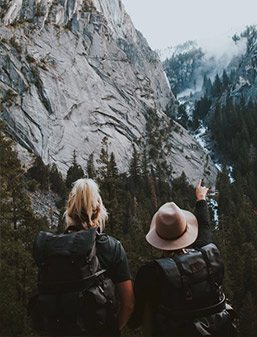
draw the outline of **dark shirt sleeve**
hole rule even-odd
[[[114,255],[114,262],[112,266],[112,271],[115,284],[116,283],[124,282],[131,279],[131,276],[129,267],[126,253],[121,243],[118,241]]]
[[[130,319],[128,324],[130,328],[134,329],[140,326],[142,322],[145,309],[148,304],[153,309],[157,307],[160,300],[160,293],[161,289],[160,282],[159,269],[156,263],[152,261],[140,267],[136,275],[134,286],[135,304],[134,311]]]
[[[196,202],[196,209],[195,214],[198,221],[198,227],[199,225],[198,231],[198,235],[196,240],[193,245],[193,248],[199,248],[210,243],[211,241],[210,220],[209,214],[208,207],[206,200],[200,200]]]
[[[116,239],[110,236],[103,234],[97,244],[97,255],[101,264],[102,268],[107,269],[107,275],[111,278],[114,283],[124,282],[131,279],[131,276],[127,258],[126,253],[121,243]]]

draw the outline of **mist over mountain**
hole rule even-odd
[[[233,41],[231,36],[231,41],[222,43],[218,46],[204,43],[200,44],[195,41],[188,41],[182,44],[173,47],[169,47],[164,50],[156,50],[162,60],[164,69],[167,75],[171,88],[175,94],[180,97],[186,96],[197,91],[201,91],[203,82],[204,75],[208,76],[213,81],[217,73],[220,77],[224,69],[228,72],[238,67],[241,57],[245,54],[246,50],[247,39],[243,38],[235,42]]]
[[[195,134],[196,138],[203,140],[202,144],[211,154],[214,161],[220,164],[225,163],[231,166],[234,170],[234,177],[238,174],[248,175],[252,172],[256,172],[257,145],[256,140],[257,131],[256,127],[257,77],[257,31],[256,26],[249,26],[239,35],[233,35],[233,43],[240,49],[240,54],[232,55],[229,61],[225,51],[219,55],[225,55],[217,60],[214,56],[209,59],[196,44],[191,42],[174,49],[172,56],[163,62],[165,70],[171,86],[177,94],[180,105],[175,117],[183,126]]]

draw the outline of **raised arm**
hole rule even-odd
[[[202,182],[202,179],[200,179],[196,188],[196,197],[197,201],[202,200],[206,200],[207,195],[209,192],[209,188],[205,187],[206,186],[201,186]]]
[[[193,245],[195,248],[204,246],[205,245],[211,242],[210,221],[209,213],[207,204],[206,199],[207,196],[209,191],[209,188],[202,186],[202,180],[200,179],[196,188],[196,200],[197,198],[196,207],[196,214],[195,214],[197,218],[199,227],[198,236],[194,244]]]

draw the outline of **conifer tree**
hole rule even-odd
[[[49,187],[49,166],[44,164],[44,163],[41,158],[42,157],[36,156],[32,167],[28,169],[27,174],[28,178],[30,179],[34,179],[38,182],[39,182],[41,190],[42,189],[48,189]]]
[[[222,172],[219,172],[217,178],[216,187],[218,191],[218,206],[219,220],[220,218],[219,225],[222,229],[224,236],[231,223],[230,219],[235,213],[235,211],[232,197],[231,192],[228,171],[225,165],[223,165],[222,170]]]
[[[123,182],[119,174],[114,154],[112,151],[109,157],[108,150],[107,138],[103,139],[101,152],[98,160],[99,168],[99,181],[101,193],[104,204],[107,209],[109,215],[107,224],[106,228],[106,232],[110,234],[115,236],[120,237],[123,231],[123,219],[125,211],[124,206],[121,202],[124,198],[124,192]]]
[[[203,82],[202,87],[202,91],[204,91],[205,93],[207,83],[207,79],[208,81],[206,73],[204,73]]]
[[[206,84],[206,88],[205,92],[208,97],[211,96],[212,90],[212,83],[210,78],[209,77]]]
[[[257,326],[257,307],[251,292],[247,292],[247,294],[244,298],[243,304],[240,311],[240,337],[254,337],[256,336]]]
[[[29,323],[26,307],[33,288],[36,283],[36,268],[32,256],[32,248],[34,239],[39,230],[47,229],[46,220],[35,218],[30,203],[30,199],[24,187],[24,171],[22,168],[16,152],[12,149],[13,142],[6,132],[5,125],[1,123],[0,139],[1,167],[0,175],[1,181],[0,187],[1,199],[0,203],[1,209],[0,217],[1,229],[1,247],[0,254],[1,268],[0,291],[1,304],[0,311],[0,336],[6,336],[31,335],[32,333]]]
[[[68,169],[66,179],[66,184],[67,188],[71,188],[72,184],[73,183],[78,179],[83,178],[84,174],[84,172],[82,168],[77,162],[77,157],[75,149],[73,152],[73,159],[71,167]]]
[[[134,195],[136,189],[139,188],[140,188],[140,169],[139,156],[134,145],[133,146],[133,152],[132,157],[130,162],[129,171],[129,179],[130,189]]]
[[[95,179],[96,177],[96,170],[94,164],[94,155],[92,152],[89,156],[87,163],[87,172],[88,178]]]
[[[174,200],[178,205],[181,208],[193,211],[195,204],[195,189],[189,183],[186,176],[184,171],[183,171],[180,177],[174,179],[172,183],[172,200]]]
[[[58,170],[56,164],[53,164],[50,170],[49,178],[51,186],[51,190],[59,194],[60,196],[65,198],[67,190],[66,191],[66,186],[62,177],[62,176]]]
[[[102,140],[101,144],[102,144],[99,158],[97,159],[98,167],[97,173],[99,177],[99,178],[103,179],[107,177],[108,166],[109,160],[109,148],[108,137],[105,136]]]
[[[226,71],[224,68],[222,76],[222,81],[223,89],[227,90],[225,89],[227,89],[229,84],[229,79]]]
[[[215,78],[212,88],[212,95],[216,97],[219,97],[221,94],[222,84],[218,74],[215,77]]]

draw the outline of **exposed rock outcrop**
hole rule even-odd
[[[118,166],[123,171],[127,170],[132,151],[132,143],[139,151],[145,136],[146,118],[150,111],[169,121],[166,113],[176,109],[175,100],[169,87],[157,53],[151,50],[141,33],[135,29],[121,2],[117,0],[90,0],[86,1],[76,0],[40,0],[36,1],[24,0],[14,0],[10,2],[2,0],[0,4],[2,13],[0,31],[1,36],[0,49],[0,76],[1,118],[6,119],[10,131],[21,146],[41,157],[46,164],[55,162],[64,175],[71,163],[73,149],[77,151],[77,162],[85,168],[89,154],[95,153],[97,159],[101,146],[101,142],[104,136],[108,136],[109,150],[114,152]],[[167,155],[173,166],[174,176],[180,175],[183,170],[189,178],[196,179],[203,174],[213,185],[216,175],[216,171],[212,163],[207,164],[211,168],[206,176],[206,163],[203,159],[204,153],[188,133],[177,126],[166,141],[173,148]]]

